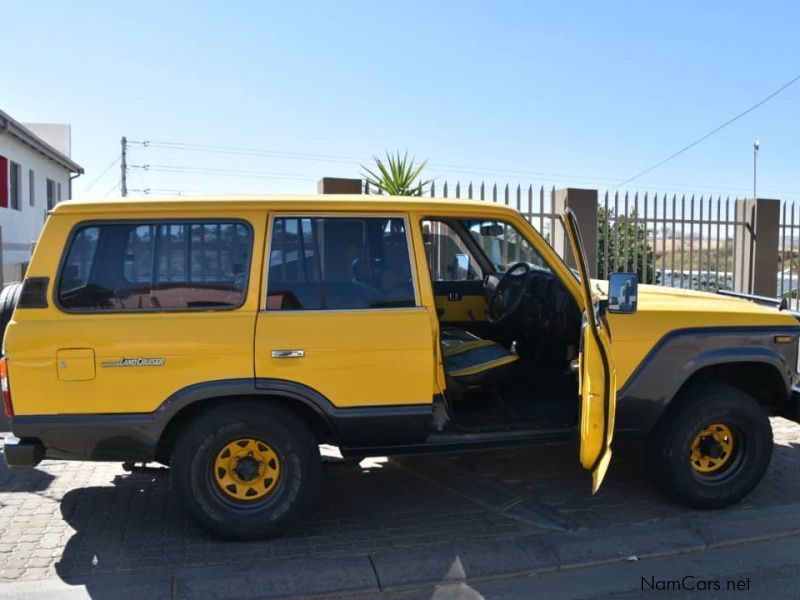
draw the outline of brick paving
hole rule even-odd
[[[345,461],[326,464],[319,502],[312,516],[285,535],[274,540],[251,542],[224,542],[212,538],[189,522],[172,496],[166,472],[158,474],[126,474],[118,464],[45,461],[35,470],[9,471],[0,460],[0,580],[34,580],[57,576],[67,583],[80,584],[95,575],[190,567],[256,566],[277,559],[329,556],[348,556],[452,542],[501,541],[544,532],[536,526],[469,497],[469,489],[452,490],[416,475],[400,461],[370,460],[368,465]],[[510,490],[563,517],[570,528],[581,529],[702,514],[667,502],[647,479],[638,443],[619,444],[606,482],[597,497],[590,496],[590,476],[577,465],[577,448],[567,445],[448,455],[443,462],[474,472],[479,480]],[[773,419],[776,446],[771,467],[760,487],[745,501],[727,512],[800,502],[800,426],[781,419]]]
[[[614,456],[606,479],[596,497],[590,494],[588,476],[577,463],[576,449],[571,446],[552,446],[477,453],[465,453],[450,459],[486,478],[518,489],[521,494],[535,498],[570,520],[574,527],[604,527],[608,525],[707,514],[666,500],[646,474],[643,444],[630,441],[615,442]],[[771,464],[761,484],[743,501],[727,510],[732,511],[800,502],[800,425],[781,418],[772,418],[775,445]]]

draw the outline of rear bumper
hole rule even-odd
[[[12,468],[31,468],[36,466],[45,458],[45,449],[42,443],[38,441],[25,441],[11,437],[5,438],[4,449],[4,456],[7,465]]]
[[[16,415],[10,419],[11,429],[20,447],[40,447],[44,455],[39,459],[114,461],[121,460],[150,461],[154,458],[161,428],[151,415],[126,414],[118,415]],[[11,467],[7,442],[6,459]]]

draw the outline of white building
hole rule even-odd
[[[3,281],[12,281],[20,278],[23,265],[29,261],[33,241],[37,239],[49,209],[61,201],[71,199],[71,180],[84,172],[83,168],[70,159],[70,125],[52,124],[21,124],[0,109],[0,235],[3,243],[0,249],[0,262],[3,266]]]

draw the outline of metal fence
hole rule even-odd
[[[736,283],[736,227],[745,225],[743,221],[737,220],[735,199],[709,196],[654,194],[606,192],[599,201],[598,275],[605,279],[613,271],[637,272],[642,282],[682,288],[715,291],[719,289],[734,289]]]
[[[548,241],[552,241],[552,232],[558,221],[558,216],[554,211],[554,186],[548,189],[541,185],[536,187],[531,184],[524,188],[520,183],[513,187],[510,183],[501,184],[500,188],[495,182],[490,188],[483,182],[478,185],[474,185],[470,182],[463,186],[459,181],[452,185],[445,181],[438,185],[434,181],[424,195],[429,197],[476,199],[515,207]],[[364,187],[364,193],[370,193],[370,188],[368,182]]]
[[[748,243],[745,237],[736,235],[736,231],[743,231],[748,225],[744,214],[737,214],[735,198],[721,196],[607,191],[598,196],[597,275],[605,279],[613,271],[637,272],[642,282],[673,287],[711,291],[741,288],[744,269],[743,252],[737,252],[738,245]],[[514,207],[552,244],[554,230],[560,223],[555,212],[555,187],[503,183],[479,184],[443,181],[433,183],[424,195],[432,197],[477,199]],[[800,304],[797,279],[800,271],[800,209],[795,217],[795,207],[783,204],[784,217],[781,224],[781,271],[787,272],[776,279],[780,294]]]
[[[531,183],[524,189],[520,183],[514,188],[508,182],[499,188],[495,182],[488,190],[485,183],[475,186],[470,182],[463,189],[459,181],[451,188],[446,181],[437,189],[436,182],[432,183],[427,193],[431,197],[436,197],[439,191],[438,197],[476,199],[515,207],[540,233],[548,241],[552,241],[552,234],[558,218],[554,211],[554,199],[555,187],[547,189],[543,186],[534,187]]]
[[[786,299],[789,306],[795,310],[800,310],[800,294],[797,290],[800,286],[800,245],[798,241],[800,237],[800,210],[794,202],[782,202],[779,225],[778,285],[779,298]]]

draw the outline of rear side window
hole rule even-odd
[[[83,226],[73,235],[62,266],[57,292],[59,305],[66,310],[98,311],[222,309],[237,307],[244,303],[252,248],[252,232],[249,226],[240,222],[169,222],[155,221],[147,223],[103,223]]]
[[[273,221],[269,261],[267,300],[267,310],[317,310],[394,308],[416,306],[405,219],[395,217],[276,217]]]

